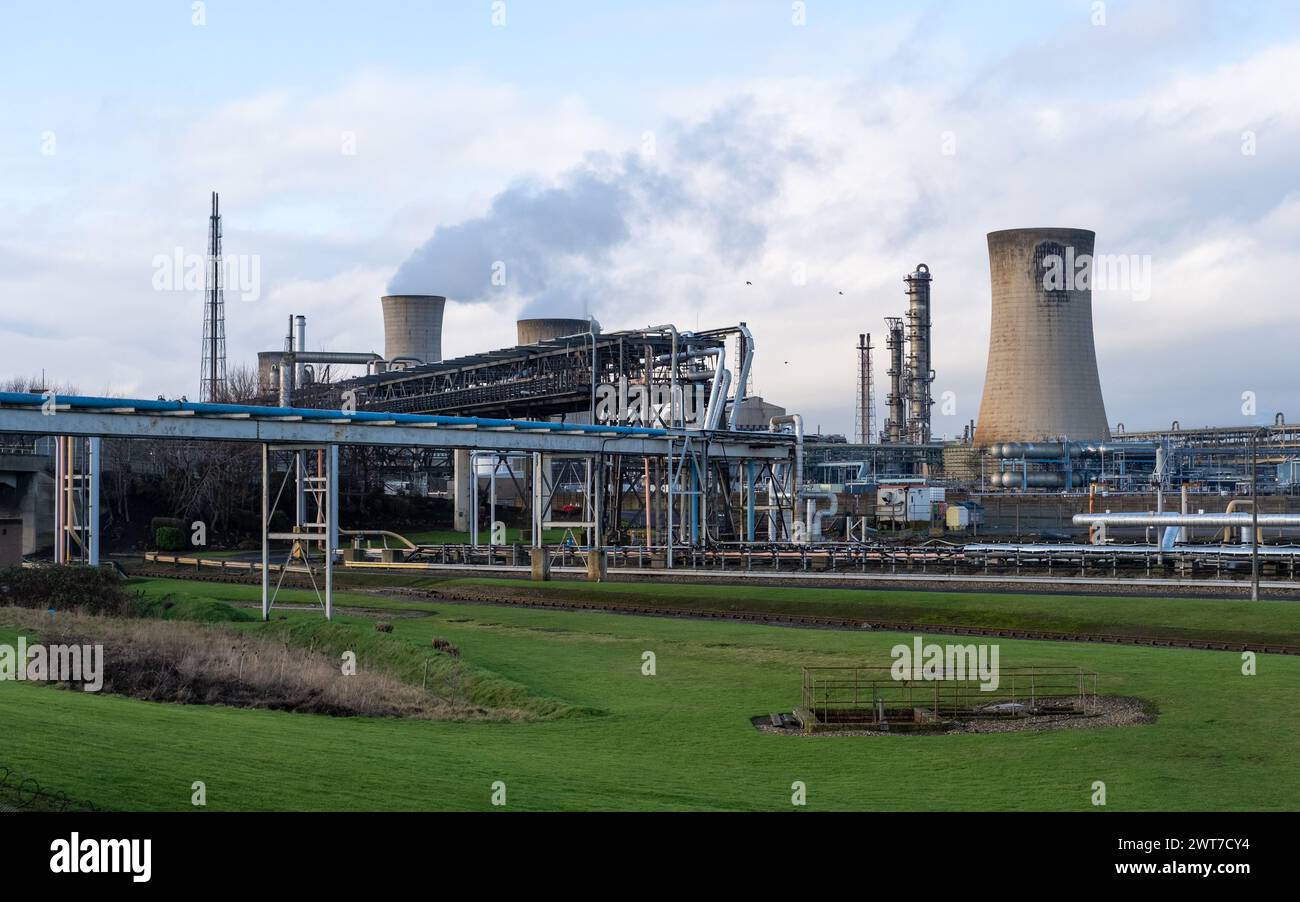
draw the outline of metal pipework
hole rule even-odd
[[[796,498],[803,483],[804,467],[804,426],[802,416],[798,414],[789,414],[771,418],[769,425],[769,432],[779,432],[782,425],[793,425],[796,439],[795,448],[795,479],[791,494]]]
[[[335,364],[363,365],[367,366],[384,359],[375,353],[331,352],[313,352],[301,353],[296,351],[286,355],[298,364],[318,363]]]
[[[672,360],[676,361],[678,357],[678,351],[680,340],[680,335],[676,327],[670,323],[664,325],[648,327],[642,331],[646,333],[661,332],[668,332],[671,336],[672,341],[671,348],[671,354]],[[677,397],[677,382],[676,365],[674,364],[671,369],[670,397]],[[595,362],[593,358],[593,413],[594,411],[595,371],[594,372]],[[677,424],[669,423],[670,427]]]
[[[288,331],[285,337],[284,355],[281,359],[279,383],[279,403],[281,407],[292,407],[295,385],[295,367],[292,360],[295,349],[294,326],[293,316],[290,314],[288,321]]]
[[[290,349],[283,353],[279,370],[280,407],[291,407],[295,388],[300,382],[305,384],[304,376],[299,376],[309,369],[306,364],[338,364],[371,366],[377,362],[382,362],[383,358],[373,353],[317,352],[304,353],[293,349],[292,335],[290,338]]]
[[[1075,514],[1072,519],[1073,525],[1089,525],[1098,524],[1110,527],[1202,527],[1219,528],[1228,527],[1249,529],[1254,521],[1261,528],[1300,528],[1300,514],[1209,513],[1188,514],[1167,512],[1161,513],[1121,512],[1123,513]]]
[[[993,444],[987,447],[989,455],[1004,460],[1024,459],[1029,460],[1061,460],[1068,456],[1072,458],[1106,455],[1121,453],[1145,456],[1155,455],[1158,447],[1152,442],[1113,443],[1095,442],[1010,442]]]
[[[707,413],[704,428],[711,431],[718,429],[722,414],[721,400],[725,398],[731,382],[731,375],[725,364],[725,348],[718,347],[701,349],[696,349],[691,346],[688,335],[686,339],[686,349],[673,357],[658,356],[654,362],[681,361],[711,357],[716,358],[713,374],[709,376],[712,386],[706,409]],[[674,389],[671,396],[670,406],[680,404],[680,399]],[[670,413],[670,420],[676,419]],[[676,373],[675,363],[673,372]]]
[[[741,321],[739,328],[743,344],[743,350],[738,380],[734,394],[729,423],[730,431],[736,431],[742,402],[747,388],[753,356],[754,343],[752,335],[746,324]]]
[[[995,473],[990,476],[990,483],[1009,488],[1027,487],[1032,488],[1051,488],[1078,487],[1084,485],[1085,477],[1083,473],[1073,473],[1068,485],[1065,472],[1041,471],[1033,471],[1026,473],[1009,470],[1001,473]]]
[[[838,510],[838,496],[835,492],[818,490],[806,490],[800,494],[806,500],[806,518],[809,541],[819,541],[822,537],[822,522],[825,517],[834,517]],[[816,500],[820,498],[829,501],[827,508],[818,511]]]
[[[295,350],[300,353],[306,350],[306,317],[298,314],[295,318],[296,328],[296,339]],[[300,358],[295,369],[295,381],[297,385],[306,385],[306,375],[304,362]]]

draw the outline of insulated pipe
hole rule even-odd
[[[297,365],[312,363],[369,365],[384,358],[374,353],[322,352],[303,352],[295,351],[286,353],[286,357]],[[301,377],[300,371],[297,377]]]
[[[596,424],[596,400],[597,378],[597,365],[598,351],[594,317],[589,317],[588,334],[590,338],[592,351],[591,366],[590,420],[592,424]]]
[[[295,318],[296,328],[296,338],[295,349],[298,353],[297,365],[295,369],[295,380],[298,385],[306,384],[305,362],[301,357],[306,348],[306,317],[298,314]]]
[[[723,403],[731,382],[731,374],[723,365],[723,353],[719,348],[719,360],[706,412],[706,418],[705,429],[711,431],[718,429],[723,411]]]
[[[1032,443],[1010,442],[990,445],[988,451],[991,456],[1001,459],[1053,460],[1062,459],[1067,456],[1073,458],[1108,454],[1123,453],[1143,456],[1156,454],[1158,450],[1155,444],[1150,442],[1116,443],[1071,442],[1067,443]]]
[[[753,356],[754,344],[752,334],[745,323],[741,322],[738,327],[743,338],[745,350],[741,360],[739,377],[734,394],[729,423],[729,428],[732,432],[737,430],[740,408],[747,388]]]
[[[731,377],[725,365],[725,348],[709,348],[693,352],[689,348],[680,355],[681,359],[698,359],[708,357],[716,357],[710,395],[707,405],[707,414],[704,429],[709,430],[716,430],[722,415],[721,401],[726,395]],[[671,403],[677,403],[677,393],[673,390]],[[663,356],[656,358],[656,362],[662,362]]]
[[[288,331],[285,338],[285,351],[281,361],[280,371],[279,402],[281,407],[288,407],[292,405],[296,380],[294,360],[295,345],[293,316],[291,314],[288,319]]]
[[[802,492],[802,496],[806,499],[807,504],[806,515],[809,541],[819,541],[822,537],[822,522],[825,517],[829,516],[833,517],[838,511],[838,497],[836,493],[829,491],[814,490]],[[830,503],[825,510],[817,510],[816,501],[819,497],[825,499]]]
[[[222,404],[168,400],[113,398],[89,396],[62,396],[58,399],[61,407],[86,410],[130,410],[141,413],[191,411],[198,415],[248,414],[257,417],[276,417],[293,416],[306,421],[335,421],[343,419],[358,423],[424,424],[450,426],[497,427],[526,431],[535,430],[548,432],[663,437],[668,434],[667,430],[650,427],[582,424],[423,414],[409,414],[372,411],[348,411],[311,408],[273,407],[243,404]],[[43,394],[0,392],[0,405],[39,407],[47,400]]]
[[[795,450],[795,478],[793,488],[793,496],[797,497],[803,483],[804,467],[804,426],[802,416],[798,414],[789,414],[771,418],[769,428],[771,432],[778,432],[781,425],[793,425],[796,439]]]
[[[280,367],[279,392],[279,403],[282,409],[292,407],[294,390],[293,368],[292,364],[286,363]]]
[[[1225,510],[1225,514],[1233,514],[1239,507],[1244,506],[1254,507],[1254,499],[1233,499],[1227,506]],[[1251,545],[1249,528],[1246,528],[1241,531],[1240,542],[1244,545]],[[1229,529],[1225,527],[1222,541],[1226,543],[1230,540]],[[1263,542],[1262,531],[1257,533],[1257,541]]]
[[[1216,528],[1229,527],[1250,529],[1253,517],[1252,513],[1214,513],[1192,514],[1168,513],[1157,514],[1123,512],[1125,513],[1075,514],[1072,521],[1075,525],[1103,524],[1112,527],[1174,526],[1179,527],[1199,526]],[[1262,528],[1300,528],[1300,514],[1260,514],[1258,518],[1258,526]]]
[[[70,438],[56,434],[54,438],[54,477],[55,481],[54,500],[54,560],[56,564],[66,563],[65,554],[65,532],[67,520],[65,487],[66,483],[64,444]]]
[[[680,339],[680,335],[676,327],[670,323],[664,325],[648,327],[643,332],[669,332],[672,338],[671,353],[671,359],[675,362],[678,358],[678,350]],[[676,363],[673,363],[671,371],[670,397],[677,397],[677,374]],[[593,373],[593,412],[594,410],[594,371]],[[647,381],[650,376],[647,372]],[[676,425],[670,422],[670,426]]]

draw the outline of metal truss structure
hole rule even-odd
[[[285,572],[322,573],[318,591],[326,616],[332,618],[333,576],[338,544],[339,453],[342,446],[471,451],[492,460],[494,473],[505,460],[531,460],[531,486],[523,486],[522,472],[509,474],[516,487],[532,498],[532,544],[541,548],[546,527],[558,524],[556,499],[578,486],[572,474],[581,473],[581,523],[586,554],[603,559],[630,538],[630,524],[645,523],[639,548],[672,568],[675,556],[724,542],[755,539],[759,513],[765,514],[768,541],[799,540],[796,510],[802,461],[802,432],[727,432],[352,411],[82,397],[58,398],[52,409],[44,395],[0,392],[0,433],[54,435],[63,461],[72,442],[88,439],[92,474],[98,471],[100,437],[148,437],[154,440],[252,442],[262,445],[262,555],[263,617],[268,619],[278,588],[270,585],[272,543],[287,543]],[[89,537],[87,563],[97,563],[97,478],[92,475],[76,528]],[[292,484],[294,524],[290,532],[275,531],[271,521]],[[275,458],[288,455],[278,489],[272,494]],[[497,479],[489,486],[495,509]],[[477,540],[477,503],[472,530]]]
[[[438,414],[443,413],[508,418],[558,416],[582,412],[595,413],[597,384],[608,383],[688,385],[699,377],[698,354],[725,351],[725,337],[740,328],[712,330],[683,336],[666,327],[637,331],[576,335],[332,383],[321,383],[298,388],[294,402],[300,406],[337,409],[355,405],[356,410]],[[683,353],[688,342],[697,356],[689,358]]]
[[[54,441],[55,490],[54,495],[54,527],[55,541],[54,558],[56,563],[79,563],[97,567],[100,562],[100,487],[102,464],[102,440],[97,437],[78,438],[59,434]]]
[[[293,569],[306,574],[328,619],[332,619],[334,567],[339,535],[338,497],[338,445],[274,445],[262,443],[261,574],[262,619],[267,621],[286,574]],[[292,479],[295,499],[295,517],[292,532],[273,531],[272,520],[281,497]],[[273,541],[289,544],[274,589],[270,581],[271,545]],[[273,478],[272,457],[276,454],[287,454],[291,456],[274,499],[271,492]],[[317,585],[316,574],[322,574],[322,583]]]

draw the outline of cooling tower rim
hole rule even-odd
[[[569,316],[544,316],[540,317],[522,317],[517,319],[516,323],[561,322],[570,323],[580,323],[585,326],[589,324],[593,318],[589,317]]]
[[[1068,235],[1084,236],[1095,239],[1096,234],[1094,230],[1070,227],[1031,227],[1027,228],[1016,228],[997,230],[987,233],[987,238],[991,243],[996,239],[1010,238],[1014,236],[1035,236]]]
[[[439,301],[446,302],[447,296],[425,294],[387,294],[381,296],[381,301],[388,300],[418,300]]]

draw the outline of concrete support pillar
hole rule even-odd
[[[326,451],[327,484],[325,502],[325,523],[326,529],[325,558],[325,580],[324,603],[326,620],[332,620],[333,610],[333,584],[335,555],[338,547],[339,521],[338,445],[330,444]]]
[[[550,560],[548,550],[544,547],[535,547],[530,549],[531,567],[531,580],[536,581],[550,581]]]
[[[262,621],[269,620],[270,605],[269,552],[269,538],[271,511],[270,480],[270,446],[264,443],[261,447],[261,490],[262,494],[261,515],[261,587]]]
[[[454,511],[453,528],[460,532],[469,532],[471,528],[471,510],[474,474],[471,462],[471,452],[467,450],[455,450],[454,455],[454,477],[453,481]]]
[[[591,582],[603,582],[607,577],[607,560],[604,551],[598,548],[593,548],[588,555],[587,564],[587,580]]]

